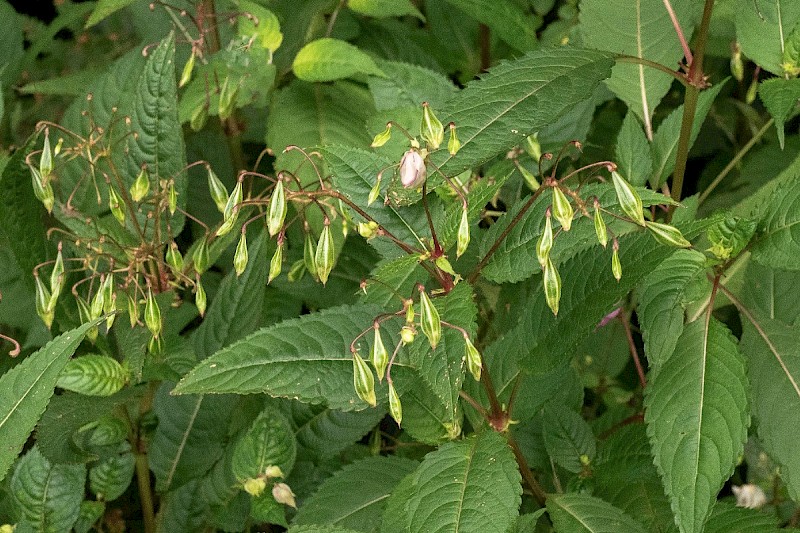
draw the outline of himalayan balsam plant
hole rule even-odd
[[[55,532],[523,533],[766,532],[800,527],[800,121],[800,2],[783,0],[218,0],[54,2],[55,17],[24,15],[0,0],[0,200],[0,435],[0,533]]]

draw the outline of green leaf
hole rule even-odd
[[[380,409],[371,409],[355,412],[345,412],[327,408],[319,409],[314,409],[310,406],[293,401],[291,413],[296,424],[295,435],[301,452],[318,459],[322,459],[335,456],[360,439],[379,423],[386,413]]]
[[[235,445],[232,461],[232,470],[238,481],[242,483],[247,480],[263,475],[269,466],[278,466],[286,477],[290,474],[295,462],[297,445],[290,425],[283,415],[275,409],[267,408],[258,416],[247,431]]]
[[[400,17],[408,15],[416,17],[424,22],[425,18],[410,0],[350,0],[347,5],[349,9],[363,15],[379,18]]]
[[[646,59],[673,68],[683,57],[683,50],[670,20],[670,16],[661,0],[583,0],[580,6],[580,32],[584,44],[589,47]],[[606,84],[619,98],[623,100],[645,125],[645,132],[648,139],[653,139],[652,115],[674,80],[672,77],[661,71],[641,65],[624,63],[616,63]],[[671,5],[685,35],[690,36],[693,32],[699,5],[691,0],[672,0]]]
[[[362,302],[375,304],[388,308],[398,304],[397,294],[411,294],[414,287],[428,279],[428,273],[421,267],[417,257],[410,255],[404,255],[395,259],[388,259],[381,262],[370,274],[368,279],[376,282],[367,284],[366,294],[362,296]]]
[[[57,77],[41,80],[33,81],[24,85],[18,89],[20,93],[25,94],[54,95],[82,97],[86,92],[87,87],[96,79],[102,76],[105,69],[96,67],[89,67],[87,69]]]
[[[421,117],[422,112],[420,106],[426,100],[436,112],[442,105],[458,91],[448,78],[437,72],[421,66],[412,64],[392,61],[380,61],[379,66],[386,76],[382,77],[373,76],[368,79],[369,87],[375,102],[376,110],[389,110],[405,106],[411,106],[416,107]],[[348,5],[352,8],[352,3]]]
[[[387,500],[381,522],[380,533],[409,533],[409,527],[405,507],[407,502],[413,494],[414,488],[414,473],[406,475],[397,485]]]
[[[367,74],[381,77],[385,75],[375,63],[371,57],[354,46],[344,41],[326,37],[308,43],[299,51],[292,64],[292,68],[296,76],[302,80],[312,82],[326,82],[351,77],[356,74]]]
[[[553,461],[570,472],[579,473],[584,469],[583,456],[590,461],[594,459],[596,452],[596,442],[591,429],[588,424],[579,414],[564,406],[551,403],[544,409],[544,442],[548,453]]]
[[[778,320],[788,325],[797,325],[800,314],[800,301],[796,296],[800,290],[800,272],[775,269],[763,266],[757,262],[751,261],[747,263],[741,295],[742,302],[752,311],[765,318]]]
[[[652,159],[651,148],[639,121],[633,112],[629,111],[626,115],[616,141],[615,154],[615,161],[618,166],[618,172],[634,186],[643,186],[648,182],[652,169]]]
[[[60,372],[79,345],[87,331],[98,324],[100,319],[85,324],[56,338],[0,377],[0,442],[4,442],[0,450],[0,478],[4,478],[9,467],[23,447],[30,433],[44,411],[51,397]]]
[[[718,224],[709,228],[707,235],[712,247],[707,250],[722,261],[726,261],[730,258],[738,255],[750,241],[756,229],[756,221],[746,218],[737,217],[729,214],[727,217]]]
[[[264,328],[252,335],[218,352],[188,373],[175,389],[174,394],[233,392],[239,394],[262,392],[275,396],[291,397],[310,403],[327,403],[329,407],[349,411],[366,408],[353,389],[352,358],[349,351],[350,342],[362,331],[370,326],[375,316],[381,312],[379,308],[366,305],[336,307]]]
[[[16,467],[10,485],[12,504],[17,516],[31,525],[34,530],[44,533],[59,533],[70,531],[79,516],[81,500],[83,500],[86,469],[84,465],[68,465],[52,464],[34,447],[21,458]]]
[[[257,24],[251,18],[242,16],[238,20],[238,33],[243,36],[256,36],[262,46],[272,52],[279,48],[283,40],[283,35],[280,31],[280,24],[278,18],[271,11],[256,3],[242,0],[240,3],[241,10],[255,17]]]
[[[742,351],[748,355],[748,374],[752,389],[752,411],[756,422],[758,438],[771,458],[781,466],[781,476],[793,498],[800,498],[800,458],[796,452],[800,414],[800,327],[786,325],[778,319],[771,319],[754,310],[740,310],[742,314],[743,333],[742,338]]]
[[[552,123],[579,103],[590,97],[598,83],[609,76],[613,60],[609,53],[573,48],[553,48],[528,53],[521,58],[499,64],[478,80],[470,83],[444,106],[437,114],[444,123],[455,122],[462,145],[456,156],[451,156],[445,151],[436,152],[432,161],[448,175],[454,175],[474,166],[483,163],[512,146],[522,144],[526,137]]]
[[[783,77],[784,71],[782,66],[785,41],[800,20],[800,4],[790,0],[739,0],[735,14],[736,37],[741,47],[742,53],[761,67],[773,74]]]
[[[89,533],[95,523],[103,517],[106,509],[106,504],[102,501],[96,501],[86,500],[81,503],[79,517],[73,526],[74,533]]]
[[[91,490],[98,498],[109,502],[117,499],[126,491],[132,480],[135,468],[136,458],[132,452],[127,452],[107,458],[92,466],[89,471],[89,478]]]
[[[674,354],[663,363],[645,390],[645,418],[655,461],[671,503],[676,522],[683,532],[701,532],[710,514],[718,492],[732,472],[737,460],[742,453],[749,423],[748,386],[743,360],[734,338],[723,324],[710,317],[702,317],[685,327]]]
[[[792,179],[779,185],[773,192],[768,202],[762,204],[761,211],[762,217],[758,225],[758,229],[752,246],[752,257],[756,261],[769,267],[796,270],[800,268],[797,261],[797,257],[800,252],[800,174]]]
[[[645,353],[651,368],[655,371],[673,354],[684,325],[684,309],[682,300],[689,283],[705,266],[705,257],[702,253],[692,250],[677,250],[645,277],[637,289],[637,298],[638,302],[637,313],[645,347]]]
[[[800,99],[800,79],[789,79],[773,78],[761,82],[758,89],[760,98],[771,115],[774,119],[780,146],[783,149],[785,142],[784,124],[793,113]]]
[[[652,173],[650,179],[651,186],[657,190],[664,184],[669,176],[674,171],[683,112],[683,105],[671,112],[667,118],[661,123],[653,138],[652,149]],[[711,88],[703,91],[699,95],[690,137],[689,148],[693,145],[716,97],[729,78],[727,78]]]
[[[298,525],[290,528],[286,533],[360,533],[357,531],[336,526],[322,525]]]
[[[97,354],[87,354],[67,362],[58,379],[56,386],[71,391],[90,396],[109,396],[119,391],[126,383],[128,375],[124,368],[114,359],[108,356]]]
[[[136,0],[99,0],[84,27],[86,29],[91,28],[114,13],[134,3]]]
[[[413,479],[413,491],[406,505],[410,532],[440,533],[464,531],[479,531],[483,533],[505,533],[518,516],[521,492],[521,478],[513,454],[501,435],[493,431],[486,431],[478,435],[460,441],[444,444],[437,450],[428,454],[418,468]]]
[[[447,0],[450,4],[463,11],[473,18],[489,27],[491,31],[510,46],[521,52],[525,52],[539,48],[535,30],[541,25],[541,18],[535,16],[521,8],[519,3],[509,0]]]
[[[292,524],[296,525],[311,524],[328,525],[347,528],[357,531],[371,532],[376,530],[379,524],[388,498],[399,482],[416,468],[418,463],[404,458],[392,456],[378,456],[364,459],[346,466],[323,483],[319,488],[300,508]]]
[[[546,507],[557,533],[644,533],[645,529],[638,523],[619,509],[608,503],[598,498],[584,494],[570,493],[549,495]]]
[[[201,487],[199,480],[193,480],[171,492],[169,498],[164,501],[159,511],[159,527],[166,531],[178,533],[191,533],[202,529],[205,522],[205,503],[202,498]]]
[[[711,516],[705,528],[704,533],[778,533],[779,529],[774,517],[759,510],[737,507],[730,502],[721,501],[716,504]]]

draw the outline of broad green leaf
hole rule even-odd
[[[403,21],[391,19],[360,20],[361,30],[355,41],[359,48],[375,57],[386,60],[418,65],[442,74],[447,73],[441,64],[442,56],[441,50],[437,50],[432,43],[432,36],[427,27],[414,27]],[[425,5],[426,19],[429,19],[431,9],[430,4]]]
[[[652,169],[652,157],[650,145],[635,114],[629,111],[626,115],[616,141],[615,158],[620,174],[628,180],[633,186],[643,186],[648,182]]]
[[[10,490],[13,508],[19,519],[28,523],[36,531],[44,533],[60,533],[71,530],[79,515],[81,501],[83,500],[86,469],[84,465],[74,465],[52,464],[34,447],[23,456],[17,464],[10,485]]]
[[[785,143],[785,135],[784,126],[786,121],[793,113],[800,99],[800,79],[789,79],[773,78],[761,82],[758,89],[760,98],[775,121],[776,130],[781,148],[783,148]]]
[[[347,528],[357,531],[371,532],[377,530],[388,498],[399,482],[416,468],[418,463],[404,458],[392,456],[378,456],[364,459],[346,466],[323,483],[319,488],[300,508],[293,521],[295,525],[311,524],[328,525]]]
[[[741,47],[743,54],[767,71],[778,76],[783,76],[784,70],[782,66],[785,43],[800,19],[800,4],[790,0],[738,0],[737,5],[735,22],[737,39]]]
[[[324,408],[320,409],[297,402],[292,402],[291,414],[296,425],[294,433],[299,447],[299,454],[307,454],[316,459],[322,459],[335,456],[351,445],[359,440],[381,421],[386,412],[380,409],[370,409],[354,412],[347,412]]]
[[[748,374],[752,389],[752,410],[756,425],[758,438],[771,458],[781,466],[781,476],[793,498],[800,497],[800,458],[796,452],[796,443],[800,435],[798,431],[800,420],[800,327],[786,325],[778,319],[772,319],[753,309],[742,313],[743,334],[742,339],[742,350],[748,356]]]
[[[614,98],[613,93],[603,84],[598,84],[590,96],[574,106],[557,120],[538,131],[538,139],[540,143],[542,152],[558,153],[566,144],[576,140],[585,144],[595,116],[595,111],[598,106]]]
[[[384,511],[381,520],[380,533],[409,533],[409,526],[405,509],[406,504],[413,494],[414,488],[414,472],[405,476],[395,487],[393,491],[389,496],[386,502]]]
[[[159,510],[159,525],[162,530],[178,533],[191,533],[202,529],[205,522],[205,503],[202,497],[200,480],[192,480],[170,493],[170,497],[163,502]]]
[[[133,478],[135,467],[136,457],[130,451],[104,459],[91,467],[89,471],[90,488],[98,498],[109,502],[117,499],[126,491]]]
[[[682,300],[689,283],[701,270],[705,264],[705,257],[702,253],[692,250],[676,250],[673,254],[646,276],[637,289],[637,314],[644,341],[646,355],[650,366],[654,372],[673,354],[684,325],[684,310]]]
[[[406,432],[416,441],[434,446],[456,438],[461,434],[463,417],[462,409],[458,403],[454,412],[451,406],[446,405],[445,400],[436,393],[418,371],[410,367],[400,365],[397,360],[392,368],[392,376],[401,398],[403,413],[402,429]],[[425,342],[424,337],[415,342]],[[406,362],[401,359],[400,363]]]
[[[103,517],[106,509],[106,503],[103,501],[98,501],[86,500],[81,503],[80,508],[79,517],[73,526],[74,533],[89,533],[95,523]]]
[[[109,396],[119,391],[125,384],[129,375],[119,362],[108,356],[97,354],[89,354],[69,360],[59,376],[56,386],[71,391],[90,396]]]
[[[88,29],[102,21],[114,13],[134,3],[137,0],[99,0],[92,13],[86,23],[84,28]]]
[[[255,21],[249,17],[241,16],[238,20],[238,31],[240,35],[247,36],[256,36],[262,46],[272,52],[279,48],[283,40],[283,35],[280,31],[280,24],[278,18],[269,10],[253,2],[242,0],[240,3],[240,9],[255,17]]]
[[[348,8],[356,12],[367,16],[379,18],[400,17],[408,15],[414,16],[424,22],[425,18],[410,0],[351,0],[347,4]]]
[[[56,382],[61,371],[80,343],[88,330],[98,324],[98,320],[80,326],[59,336],[0,377],[0,442],[4,443],[0,449],[0,478],[4,478],[9,467],[23,447],[29,435],[45,409],[53,393]]]
[[[716,504],[706,526],[705,533],[775,533],[781,531],[776,523],[775,518],[764,512],[759,510],[736,507],[731,502],[721,501]]]
[[[667,118],[660,124],[653,138],[652,149],[652,173],[650,179],[651,186],[657,190],[664,184],[674,169],[676,161],[677,150],[683,113],[683,105],[671,112]],[[729,78],[727,78],[708,89],[703,91],[699,95],[690,137],[689,147],[693,145],[716,97]]]
[[[541,25],[541,19],[521,8],[520,4],[510,0],[446,0],[451,4],[488,27],[501,39],[515,49],[521,52],[525,52],[539,48],[535,30]]]
[[[486,161],[514,145],[522,144],[525,138],[557,120],[576,105],[590,96],[599,82],[609,76],[613,60],[609,53],[573,48],[553,48],[531,52],[520,58],[503,63],[493,68],[479,80],[470,83],[444,106],[437,114],[444,124],[452,121],[457,125],[462,147],[455,157],[444,151],[436,152],[432,161],[450,176]]]
[[[410,533],[438,533],[468,531],[479,531],[483,533],[505,533],[516,519],[521,499],[521,478],[513,454],[501,435],[493,431],[486,431],[480,434],[460,441],[444,444],[437,450],[428,454],[418,468],[413,479],[413,491],[406,505]]]
[[[579,414],[564,406],[551,403],[544,409],[544,440],[547,451],[553,461],[570,472],[577,473],[581,472],[584,468],[583,460],[592,461],[596,453],[596,444],[594,436],[588,424]]]
[[[103,75],[104,69],[96,67],[90,67],[84,70],[49,79],[33,81],[19,88],[19,92],[23,94],[55,95],[80,97],[85,94],[87,88],[94,80]]]
[[[800,272],[774,269],[762,265],[756,262],[750,261],[747,265],[741,298],[742,302],[752,311],[768,319],[774,319],[789,325],[797,325],[800,314],[800,301],[796,296],[800,291]]]
[[[292,397],[308,403],[327,403],[329,407],[347,411],[364,409],[368,406],[358,398],[353,387],[352,358],[349,351],[350,342],[360,333],[369,327],[380,309],[373,306],[359,305],[336,307],[264,328],[250,336],[219,351],[188,373],[172,393],[176,394],[233,392],[239,394],[262,392],[275,396]]]
[[[372,283],[367,282],[366,294],[361,297],[363,302],[376,304],[386,308],[390,308],[401,303],[396,294],[405,295],[412,294],[413,288],[428,279],[429,275],[421,266],[416,256],[411,255],[404,255],[395,259],[388,259],[381,262],[370,274],[368,280],[376,280]]]
[[[580,19],[579,30],[585,45],[594,48],[641,58],[659,63],[673,69],[683,57],[683,50],[662,0],[583,0],[580,6]],[[645,125],[645,133],[648,139],[653,139],[652,115],[674,80],[664,72],[642,65],[622,63],[616,63],[606,84],[619,98],[623,100]],[[694,29],[699,5],[691,0],[672,0],[671,5],[685,35],[690,36]]]
[[[238,481],[244,483],[247,479],[257,478],[265,473],[266,469],[271,466],[278,466],[286,477],[290,474],[295,462],[297,445],[290,424],[282,414],[276,410],[267,408],[258,416],[247,431],[235,445],[232,461],[232,470]]]
[[[645,529],[631,517],[609,503],[590,495],[574,493],[548,495],[546,507],[557,533],[644,533]]]
[[[404,106],[415,106],[421,116],[421,103],[427,101],[434,111],[438,111],[444,103],[457,92],[455,86],[448,78],[437,72],[418,65],[391,61],[380,61],[379,66],[387,77],[372,76],[368,78],[369,87],[375,102],[375,109],[380,110],[389,110]],[[398,131],[393,133],[401,135]]]
[[[675,351],[662,365],[645,390],[645,418],[655,463],[663,480],[678,525],[683,533],[701,532],[716,500],[717,493],[730,475],[743,449],[749,423],[748,386],[743,360],[734,338],[723,324],[713,318],[704,316],[685,327]]]
[[[761,217],[752,249],[752,258],[759,263],[775,268],[794,270],[800,268],[797,259],[800,249],[800,176],[796,175],[793,179],[779,185],[773,192],[769,201],[761,205]]]
[[[25,37],[23,32],[24,26],[24,22],[22,16],[16,12],[14,6],[9,2],[3,2],[0,6],[0,17],[6,24],[6,30],[0,36],[0,52],[3,58],[4,67],[0,68],[0,86],[6,88],[15,81],[19,72],[18,70],[20,62],[24,55]]]
[[[296,76],[302,80],[312,82],[326,82],[351,77],[356,74],[366,74],[380,77],[385,75],[375,63],[371,57],[354,46],[344,41],[326,37],[308,43],[300,50],[294,60],[292,68]]]
[[[296,526],[292,526],[286,533],[359,533],[358,531],[337,526],[323,525],[300,525]]]

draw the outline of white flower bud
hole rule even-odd
[[[400,176],[403,187],[408,188],[415,188],[419,187],[424,183],[427,173],[424,160],[418,151],[410,148],[403,156],[400,163]]]
[[[758,509],[767,503],[767,498],[764,492],[759,486],[752,484],[746,484],[739,486],[732,486],[732,491],[736,499],[736,506],[753,509]]]

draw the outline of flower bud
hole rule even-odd
[[[195,271],[199,274],[203,273],[208,268],[210,261],[207,238],[203,237],[198,244],[192,255],[193,262]]]
[[[177,209],[177,200],[178,194],[175,187],[174,180],[170,180],[168,187],[168,208],[171,215],[175,215],[174,214]]]
[[[270,236],[277,234],[283,225],[287,210],[283,180],[280,175],[273,191],[267,217],[268,229]]]
[[[387,122],[386,129],[376,135],[371,143],[371,147],[374,148],[380,147],[390,140],[391,136],[391,132],[392,124]]]
[[[463,208],[457,236],[457,249],[456,254],[458,258],[466,251],[470,241],[470,230],[468,218],[468,213],[466,208]]]
[[[553,234],[550,209],[548,208],[545,215],[545,226],[543,232],[538,241],[536,250],[537,254],[537,259],[543,269],[548,262],[553,243]]]
[[[398,395],[394,386],[392,382],[389,382],[389,391],[388,395],[389,399],[389,407],[391,415],[398,425],[400,425],[402,420],[402,406]]]
[[[296,503],[294,494],[288,485],[284,483],[276,483],[272,488],[272,492],[273,496],[278,503],[288,505],[296,509]]]
[[[744,79],[744,66],[742,58],[741,50],[738,44],[734,44],[735,47],[730,60],[730,69],[731,73],[736,80],[740,82]]]
[[[173,240],[167,248],[166,257],[166,262],[175,273],[178,273],[182,271],[184,267],[184,261],[176,243]]]
[[[762,488],[754,484],[745,484],[740,486],[733,485],[731,488],[736,500],[736,506],[751,509],[759,509],[769,502]]]
[[[444,137],[444,129],[442,124],[433,112],[427,102],[423,102],[423,117],[421,125],[421,136],[433,149],[437,149],[443,141]]]
[[[552,210],[552,214],[559,222],[564,231],[569,231],[571,227],[574,211],[567,197],[560,188],[558,186],[553,187]]]
[[[594,214],[594,224],[596,235],[600,244],[605,248],[607,246],[608,238],[606,225],[602,217],[601,210],[598,202],[595,199]]]
[[[227,190],[210,166],[207,166],[208,184],[210,194],[219,212],[224,213],[229,197]]]
[[[195,55],[193,51],[189,58],[184,66],[178,86],[180,88],[186,85],[191,79],[195,63]]]
[[[618,251],[619,249],[619,245],[618,240],[614,239],[612,247],[612,274],[618,282],[622,276],[622,269]]]
[[[441,338],[441,323],[438,311],[422,287],[420,287],[420,323],[422,331],[428,339],[432,349],[435,349]]]
[[[51,328],[55,312],[50,292],[45,286],[39,276],[34,276],[35,279],[36,291],[35,301],[36,311],[49,330]]]
[[[268,277],[268,283],[271,283],[271,281],[280,275],[282,268],[282,257],[283,243],[279,242],[270,262],[270,265]]]
[[[543,282],[546,301],[553,314],[557,316],[559,308],[559,303],[561,295],[561,281],[560,276],[556,268],[553,264],[551,259],[549,257],[544,268],[543,278]]]
[[[324,285],[326,284],[330,273],[334,265],[335,259],[335,252],[333,239],[329,224],[325,224],[321,232],[315,254],[315,262],[317,275]]]
[[[361,399],[373,407],[377,404],[376,399],[374,385],[374,379],[371,371],[365,362],[357,352],[353,352],[354,384],[355,390]]]
[[[468,335],[464,334],[465,342],[465,360],[468,369],[476,381],[480,381],[480,379],[482,368],[482,362],[480,354],[471,341]]]
[[[370,222],[358,223],[358,231],[360,235],[364,238],[368,240],[376,236],[379,225],[374,221],[368,221]]]
[[[266,479],[258,477],[260,478],[251,478],[246,480],[243,484],[243,488],[246,493],[254,497],[258,497],[262,494],[266,487]]]
[[[279,466],[270,465],[265,468],[264,473],[265,478],[285,478],[284,474]]]
[[[246,232],[242,230],[241,236],[236,248],[233,261],[234,268],[237,276],[239,276],[243,273],[247,266],[248,260],[248,251],[246,239]]]
[[[382,339],[378,322],[374,323],[374,338],[370,353],[370,359],[376,371],[379,381],[382,381],[388,362],[389,356]]]
[[[758,80],[755,76],[746,93],[745,101],[749,106],[754,102],[757,96],[758,92]]]
[[[643,206],[642,202],[638,194],[632,186],[616,171],[612,171],[612,178],[619,203],[623,213],[636,223],[645,227],[645,220],[642,212]]]
[[[195,304],[201,317],[205,314],[207,307],[207,296],[203,286],[198,276],[196,283],[196,287]]]
[[[49,130],[45,129],[44,143],[42,153],[40,157],[39,171],[42,179],[45,183],[49,181],[49,178],[54,168],[53,159],[49,138]]]
[[[146,326],[153,336],[154,338],[158,338],[162,330],[162,325],[160,309],[151,289],[148,289],[148,293],[145,304],[144,317]]]
[[[691,246],[691,242],[684,238],[680,230],[671,225],[653,222],[646,222],[646,227],[654,238],[659,242],[665,245],[686,248]]]
[[[57,255],[50,278],[50,290],[53,297],[57,297],[63,289],[65,281],[65,270],[62,250],[61,248],[61,244],[59,244]]]
[[[380,174],[377,178],[375,183],[370,191],[367,202],[367,206],[369,206],[377,200],[380,193],[381,179]]]
[[[58,156],[61,152],[64,140],[63,137],[60,137],[57,142],[53,152],[55,156]]]
[[[129,189],[132,201],[138,202],[146,197],[150,188],[150,182],[145,165],[143,166],[140,172]]]
[[[460,141],[457,136],[455,124],[451,121],[449,125],[450,135],[448,145],[448,151],[451,156],[455,156],[460,149],[461,145]]]
[[[412,344],[415,339],[416,333],[413,327],[408,325],[402,327],[400,332],[401,340],[404,345]]]
[[[407,151],[403,156],[400,163],[400,173],[401,183],[404,188],[415,188],[419,187],[424,183],[427,173],[424,159],[418,151],[412,148]]]
[[[108,187],[109,205],[110,211],[120,224],[124,224],[125,220],[125,213],[123,209],[123,204],[122,200],[119,196],[115,189],[110,185]]]
[[[131,328],[135,327],[138,324],[140,315],[140,310],[138,302],[135,296],[131,296],[130,294],[126,294],[127,298],[127,305],[129,317],[130,324]]]

